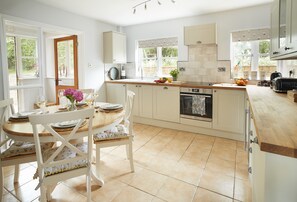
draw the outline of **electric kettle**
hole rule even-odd
[[[270,81],[271,81],[275,78],[280,77],[282,77],[282,74],[279,72],[276,71],[272,73],[270,77]]]

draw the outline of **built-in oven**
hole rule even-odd
[[[212,93],[213,95],[212,89],[204,88],[181,88],[180,91],[180,117],[183,118],[192,119],[211,122],[212,120]]]

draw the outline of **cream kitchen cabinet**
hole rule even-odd
[[[297,58],[297,2],[294,0],[275,0],[272,5],[271,16],[271,58],[276,59],[284,59]]]
[[[154,86],[153,89],[153,118],[155,119],[162,120],[170,122],[175,122],[179,123],[180,117],[180,108],[179,91],[180,93],[179,87],[163,86]]]
[[[154,117],[153,116],[153,86],[149,85],[133,84],[127,84],[127,90],[130,90],[134,92],[135,94],[134,100],[133,115],[141,117],[150,118]]]
[[[213,128],[219,130],[235,133],[240,135],[244,135],[245,121],[245,92],[238,90],[228,90],[214,89],[213,94]]]
[[[252,194],[253,202],[277,202],[281,201],[292,202],[297,202],[296,186],[297,188],[297,177],[296,173],[297,167],[297,159],[295,158],[280,155],[261,151],[260,147],[260,143],[258,140],[253,118],[251,124],[251,138],[250,136],[251,142],[250,149],[251,161],[252,161],[249,168],[252,178],[251,182],[252,186]]]
[[[105,32],[103,33],[104,53],[104,63],[112,63],[110,64],[117,63],[126,63],[126,35],[123,33],[115,32],[111,31],[109,32]]]
[[[184,44],[187,45],[207,44],[215,44],[217,43],[216,30],[216,24],[204,24],[206,25],[202,25],[190,26],[184,27]]]
[[[110,103],[114,103],[125,104],[126,96],[126,84],[120,84],[110,83],[106,83],[106,92],[107,102]]]

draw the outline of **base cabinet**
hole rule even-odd
[[[150,118],[154,117],[153,116],[153,86],[149,85],[131,84],[127,84],[127,90],[130,90],[134,92],[135,94],[133,111],[133,115],[141,117]]]
[[[179,123],[180,119],[180,107],[179,92],[179,87],[158,86],[154,86],[156,87],[153,87],[153,118],[156,119],[172,122],[176,122]]]
[[[106,92],[107,101],[108,103],[112,103],[125,104],[126,96],[126,84],[122,84],[106,83]]]
[[[226,131],[240,134],[244,134],[245,114],[245,93],[244,91],[232,90],[225,90],[215,89],[213,92],[213,127],[214,129]]]

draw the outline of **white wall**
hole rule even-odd
[[[184,41],[183,36],[183,27],[200,24],[217,23],[218,58],[218,60],[230,60],[230,33],[234,31],[258,28],[270,27],[270,4],[268,4],[259,6],[217,13],[173,20],[130,26],[124,27],[124,31],[127,35],[127,58],[128,62],[135,62],[135,42],[139,40],[170,37],[177,36],[179,41],[178,47],[179,49],[179,61],[188,61],[188,47],[183,45]]]
[[[77,15],[38,3],[32,0],[0,0],[0,13],[11,16],[17,17],[21,19],[57,26],[64,28],[76,30],[82,32],[83,36],[82,40],[84,45],[82,53],[79,55],[79,59],[83,59],[83,63],[79,68],[80,88],[94,88],[99,91],[99,98],[97,99],[104,101],[105,99],[104,72],[103,55],[103,36],[102,32],[112,30],[116,30],[116,26],[102,23],[92,19]],[[0,93],[0,98],[3,93],[3,83],[1,81]],[[92,67],[88,67],[87,63],[91,63]],[[2,80],[2,72],[1,70],[0,81]]]

